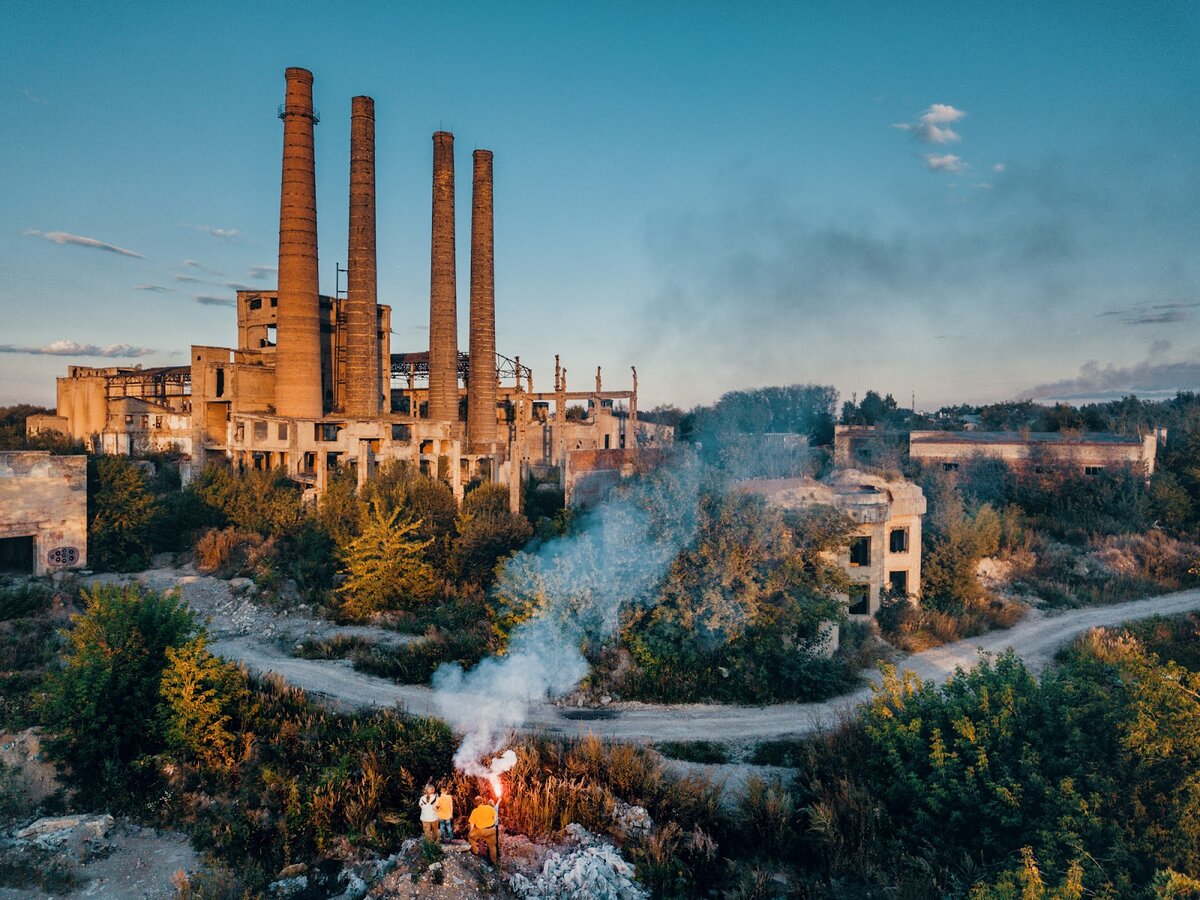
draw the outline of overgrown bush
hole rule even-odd
[[[49,676],[42,716],[51,736],[46,747],[65,765],[71,784],[85,803],[107,805],[122,811],[134,807],[156,777],[148,759],[163,747],[159,716],[160,684],[169,649],[184,645],[196,627],[192,616],[178,596],[164,595],[131,587],[98,586],[83,594],[86,610],[72,619],[64,667]]]

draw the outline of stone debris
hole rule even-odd
[[[42,818],[14,833],[17,847],[31,844],[39,850],[50,851],[65,850],[79,860],[87,855],[86,850],[95,848],[103,842],[114,825],[113,815],[103,814],[99,815],[74,815]]]
[[[633,805],[617,799],[613,811],[613,819],[616,826],[620,831],[631,837],[645,837],[650,835],[653,830],[653,821],[645,807]]]
[[[298,875],[269,883],[267,892],[270,897],[289,898],[298,896],[308,889],[309,881],[307,875]]]
[[[532,879],[518,873],[509,877],[509,887],[525,900],[642,900],[649,897],[649,893],[635,882],[633,866],[624,859],[616,848],[593,835],[581,826],[573,823],[567,826],[567,833],[577,843],[574,847],[550,853],[540,872]]]

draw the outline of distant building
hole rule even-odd
[[[821,505],[832,506],[849,515],[859,526],[848,547],[837,560],[852,582],[847,600],[849,615],[868,618],[878,612],[884,591],[916,598],[920,592],[921,566],[921,530],[926,501],[920,486],[903,480],[891,480],[852,469],[841,469],[821,482],[811,478],[759,479],[741,482],[739,490],[763,496],[771,503],[786,509],[798,509]]]
[[[1103,433],[1055,432],[915,431],[909,434],[909,457],[929,465],[940,466],[947,471],[953,471],[969,460],[980,457],[1002,459],[1017,470],[1036,470],[1041,466],[1070,466],[1088,474],[1097,474],[1103,470],[1130,467],[1148,477],[1154,473],[1157,448],[1166,435],[1165,428],[1141,437]]]
[[[64,456],[52,455],[47,451],[0,452],[0,572],[41,575],[60,569],[85,567],[87,554],[87,458],[81,455]]]

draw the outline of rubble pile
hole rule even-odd
[[[575,845],[548,854],[540,872],[532,878],[516,873],[509,877],[509,887],[523,900],[643,900],[650,895],[634,881],[634,870],[615,847],[600,840],[578,824],[571,823],[566,830]]]

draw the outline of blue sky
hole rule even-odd
[[[598,364],[615,387],[638,365],[644,404],[709,402],[727,389],[795,382],[834,383],[845,396],[874,387],[927,408],[950,402],[1200,388],[1200,52],[1200,7],[1193,3],[539,4],[70,4],[9,1],[0,10],[0,180],[0,402],[53,402],[53,380],[69,364],[182,364],[190,343],[228,345],[236,339],[231,301],[238,286],[272,286],[276,251],[284,67],[300,64],[314,71],[322,290],[332,291],[335,265],[346,258],[349,98],[362,92],[376,98],[380,300],[393,305],[394,349],[421,349],[427,340],[431,132],[452,129],[457,143],[460,324],[467,318],[471,149],[495,151],[498,349],[533,366],[536,387],[550,387],[554,353],[561,353],[573,386],[588,384]]]

